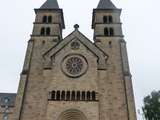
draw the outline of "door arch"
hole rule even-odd
[[[58,119],[59,120],[87,120],[86,115],[85,117],[84,113],[79,110],[75,109],[69,109],[61,113]]]

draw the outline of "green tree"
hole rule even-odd
[[[144,116],[146,119],[147,120],[160,120],[160,91],[153,91],[152,93],[144,98],[144,106],[142,108]]]

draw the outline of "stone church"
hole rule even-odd
[[[92,28],[94,31],[93,40],[90,40],[83,34],[79,31],[79,25],[75,24],[73,32],[64,38],[62,32],[65,27],[63,12],[59,7],[57,0],[47,0],[39,9],[35,9],[36,18],[34,24],[33,31],[30,39],[28,42],[28,46],[24,63],[23,69],[20,75],[20,81],[17,94],[3,93],[0,94],[0,120],[136,120],[136,116],[134,99],[131,76],[127,55],[126,44],[122,31],[122,24],[120,19],[121,9],[119,9],[109,0],[100,0],[96,9],[93,9]]]

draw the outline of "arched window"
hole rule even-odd
[[[61,96],[61,100],[65,100],[65,91],[62,91]]]
[[[56,98],[56,100],[60,100],[60,91],[57,91]]]
[[[49,16],[48,19],[48,23],[52,23],[52,16]]]
[[[52,91],[51,94],[51,100],[55,100],[55,91]]]
[[[82,91],[82,100],[85,100],[86,96],[85,98],[86,94],[85,96],[85,91]]]
[[[70,100],[70,91],[67,91],[66,100]]]
[[[87,100],[89,101],[91,97],[90,95],[90,91],[87,91]]]
[[[72,91],[72,95],[71,100],[73,100],[74,102],[75,98],[75,91]]]
[[[103,19],[103,23],[108,23],[108,16],[104,16]]]
[[[43,16],[43,21],[41,22],[46,23],[47,23],[47,16]]]
[[[50,27],[46,28],[46,34],[47,36],[50,35],[50,28],[48,28]]]
[[[109,23],[113,23],[113,19],[112,16],[109,16],[108,19],[109,19]]]
[[[96,99],[96,95],[95,91],[92,91],[92,100],[95,101]]]
[[[45,28],[43,28],[45,27],[41,28],[41,35],[45,35]]]
[[[112,28],[110,28],[110,36],[114,36],[114,29]]]
[[[80,98],[80,91],[77,91],[77,99],[79,102]]]
[[[105,36],[109,36],[109,33],[108,28],[104,28],[104,34]]]

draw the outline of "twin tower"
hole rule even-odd
[[[39,9],[35,9],[36,17],[34,24],[33,32],[29,41],[24,64],[22,72],[20,76],[20,81],[18,91],[16,98],[14,114],[12,120],[136,120],[135,106],[132,85],[131,75],[128,62],[126,47],[126,43],[123,37],[120,18],[121,9],[117,9],[115,5],[109,0],[100,0],[97,8],[93,10],[92,27],[94,30],[94,42],[92,42],[78,30],[79,25],[75,25],[75,30],[65,38],[62,37],[62,32],[65,27],[63,13],[62,9],[60,9],[56,0],[47,0]]]

